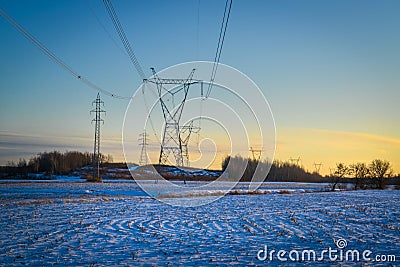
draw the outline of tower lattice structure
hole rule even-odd
[[[159,164],[171,165],[171,158],[174,158],[176,166],[184,166],[188,163],[188,159],[185,163],[184,158],[185,156],[187,159],[187,141],[182,139],[182,130],[186,135],[187,131],[186,127],[180,127],[180,121],[190,85],[200,82],[192,79],[195,71],[194,68],[186,79],[176,79],[174,78],[170,79],[160,78],[152,67],[153,77],[149,79],[145,79],[144,82],[149,82],[155,84],[157,88],[157,91],[164,119],[164,125],[159,160]],[[167,89],[165,85],[172,85],[172,89]],[[178,95],[180,95],[179,102],[175,103]],[[170,99],[166,99],[166,94]]]
[[[95,107],[94,109],[89,112],[96,114],[94,119],[92,119],[92,123],[95,122],[94,141],[93,166],[93,179],[98,182],[102,181],[100,174],[100,154],[101,124],[104,124],[104,121],[100,115],[105,114],[105,110],[104,110],[100,107],[104,106],[104,103],[100,97],[100,93],[98,93],[96,98],[92,103]]]
[[[141,143],[139,144],[141,147],[141,152],[139,161],[139,165],[147,165],[148,163],[147,147],[148,143],[148,135],[145,130],[143,133],[139,135],[141,137],[137,140]]]

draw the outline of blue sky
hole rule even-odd
[[[356,152],[348,161],[367,161],[377,157],[390,159],[396,170],[400,170],[399,140],[400,133],[398,104],[400,97],[400,26],[400,1],[310,1],[237,1],[233,2],[232,10],[221,61],[242,71],[255,81],[263,91],[270,104],[275,117],[277,130],[277,157],[284,160],[290,157],[302,157],[306,166],[311,169],[313,161],[323,161],[325,169],[349,154],[348,147],[334,152],[326,132],[337,135],[337,142],[347,143],[349,134],[376,137],[371,139],[359,137]],[[8,160],[45,150],[92,150],[91,104],[97,93],[76,79],[52,61],[1,18],[0,23],[0,89],[0,165]],[[140,86],[140,78],[124,53],[119,39],[101,1],[73,1],[0,1],[0,5],[11,16],[59,57],[79,73],[102,87],[121,95],[131,95]],[[196,1],[113,1],[114,6],[140,62],[148,75],[150,66],[160,70],[172,65],[193,60],[213,60],[216,48],[225,1]],[[127,101],[113,99],[103,96],[107,113],[104,129],[104,151],[112,153],[116,159],[121,159],[121,128]],[[326,146],[306,152],[305,147],[314,147],[313,139],[326,140]],[[378,147],[373,150],[364,147],[372,143]],[[319,155],[315,150],[329,150]],[[302,132],[302,140],[296,137]],[[381,140],[392,140],[385,143]]]

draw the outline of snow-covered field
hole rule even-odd
[[[288,257],[289,251],[315,250],[319,257],[322,250],[331,248],[346,253],[346,250],[371,251],[369,258],[374,260],[376,255],[396,255],[396,262],[361,262],[366,266],[398,266],[400,262],[400,190],[372,191],[318,192],[325,186],[316,184],[268,183],[259,188],[264,194],[247,194],[239,187],[237,194],[227,195],[208,205],[191,208],[173,207],[148,196],[133,182],[120,182],[98,184],[64,182],[60,183],[33,182],[29,183],[0,183],[0,266],[34,265],[85,266],[188,266],[204,266],[299,265]],[[333,262],[327,256],[319,263],[328,266],[335,264],[342,266],[360,266],[360,262],[342,260]],[[270,250],[276,250],[272,260],[260,261],[256,254],[266,246]],[[277,250],[287,250],[286,262],[278,261]],[[341,239],[347,240],[347,247],[340,250],[334,242]],[[315,264],[311,259],[302,262],[310,266]]]

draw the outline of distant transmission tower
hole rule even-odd
[[[145,130],[143,133],[139,135],[140,137],[138,140],[140,141],[141,151],[140,159],[139,161],[139,165],[147,165],[148,163],[147,149],[148,141],[148,135]]]
[[[295,158],[290,157],[289,162],[290,160],[291,164],[298,166],[299,166],[300,158],[301,157]]]
[[[259,161],[261,157],[261,154],[263,150],[261,149],[256,149],[252,147],[250,147],[250,151],[252,154],[253,160],[255,160]]]
[[[161,79],[152,67],[153,76],[151,79],[145,79],[144,82],[150,82],[156,84],[160,103],[165,123],[159,158],[159,164],[168,164],[170,155],[174,157],[176,166],[184,166],[184,157],[183,148],[186,145],[182,142],[180,121],[190,85],[197,83],[199,82],[192,79],[195,70],[194,68],[186,79]],[[183,93],[180,101],[175,106],[175,95],[179,93]],[[172,100],[168,106],[164,97],[164,93],[169,95]],[[166,89],[163,85],[177,85],[171,89]]]
[[[315,171],[315,173],[319,174],[321,167],[323,164],[321,163],[314,163]]]
[[[200,131],[200,127],[199,126],[195,126],[193,125],[193,121],[194,120],[190,121],[188,125],[181,126],[180,129],[180,135],[182,147],[182,154],[184,166],[189,167],[190,167],[190,162],[189,158],[188,145],[190,138],[191,134],[193,133],[197,133]]]
[[[92,123],[95,122],[94,144],[93,163],[93,170],[94,168],[93,176],[93,180],[98,181],[96,182],[101,182],[102,180],[100,176],[100,127],[102,122],[104,125],[104,121],[101,117],[101,114],[106,112],[100,108],[102,107],[100,106],[104,106],[104,102],[100,99],[100,93],[98,93],[97,96],[96,100],[92,101],[92,105],[95,104],[95,109],[94,109],[90,111],[91,113],[95,112],[95,117],[92,121]]]

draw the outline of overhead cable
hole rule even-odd
[[[117,14],[112,4],[111,0],[103,0],[103,2],[109,15],[118,34],[132,63],[134,66],[139,75],[142,79],[146,79],[147,77],[144,72],[136,56],[124,31]]]
[[[223,18],[220,30],[219,38],[216,52],[214,60],[212,72],[209,85],[207,91],[205,98],[208,98],[211,92],[216,74],[217,72],[218,66],[220,59],[224,42],[226,31],[228,25],[230,14],[232,4],[232,0],[226,0]],[[228,4],[229,1],[229,6]]]
[[[131,97],[121,96],[102,88],[80,74],[58,57],[41,42],[30,33],[14,20],[11,16],[7,14],[7,12],[0,7],[0,15],[12,26],[17,30],[26,38],[41,50],[45,54],[52,60],[59,65],[66,71],[93,89],[111,97],[119,99],[131,99]]]

